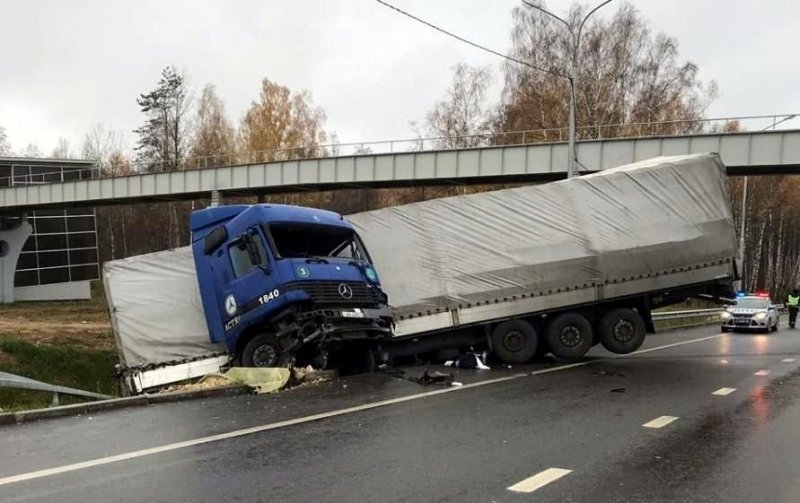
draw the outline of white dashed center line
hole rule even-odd
[[[572,472],[572,470],[557,468],[548,468],[507,488],[509,491],[523,493],[531,493],[552,482]]]
[[[770,374],[770,370],[760,370],[756,372],[755,371],[754,375],[759,376],[765,376]]]
[[[737,388],[720,388],[712,393],[712,395],[721,396],[725,396],[730,394],[737,390],[735,389]]]
[[[649,422],[642,425],[643,427],[650,428],[661,428],[673,422],[678,419],[678,417],[672,416],[662,416],[652,420]]]
[[[795,362],[795,358],[785,358],[781,361],[784,363],[790,363]]]

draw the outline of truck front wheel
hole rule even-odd
[[[538,337],[535,329],[531,324],[523,320],[512,320],[497,325],[491,333],[492,352],[502,361],[506,363],[523,363],[527,362],[533,358],[536,352],[538,344]]]
[[[280,354],[274,337],[268,334],[259,334],[250,339],[245,346],[242,352],[241,358],[243,366],[248,367],[274,367],[278,366]]]
[[[591,325],[585,317],[577,313],[563,313],[555,318],[547,327],[547,342],[552,354],[562,361],[573,361],[582,358],[592,346],[593,334]]]
[[[616,309],[607,313],[602,319],[599,324],[600,339],[601,343],[608,351],[618,354],[627,354],[637,350],[643,343],[645,336],[645,325],[641,316],[631,309]]]

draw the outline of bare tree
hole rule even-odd
[[[235,153],[235,132],[225,113],[224,105],[216,93],[213,84],[207,84],[204,89],[198,102],[195,123],[195,130],[192,140],[189,157],[194,167],[205,167],[222,165],[230,161],[231,156]]]
[[[32,158],[39,158],[43,157],[43,154],[37,145],[30,142],[20,153],[21,157]]]
[[[83,158],[95,161],[96,166],[103,174],[113,176],[120,174],[123,168],[129,170],[130,166],[126,158],[122,163],[124,158],[121,137],[119,133],[109,129],[105,126],[101,124],[97,124],[90,131],[85,134],[81,147],[81,154]]]
[[[72,157],[72,155],[69,141],[65,138],[59,137],[56,147],[51,151],[51,157],[55,158],[66,159]]]
[[[446,99],[440,101],[427,113],[424,123],[423,132],[426,136],[440,138],[435,141],[436,148],[476,147],[486,142],[486,135],[490,130],[490,115],[486,100],[486,92],[491,82],[491,75],[488,67],[471,67],[462,63],[454,67],[451,86],[448,90]]]
[[[713,82],[706,84],[698,79],[698,66],[690,62],[679,61],[677,40],[662,34],[652,34],[647,22],[633,6],[625,4],[609,19],[593,17],[584,28],[579,57],[577,116],[579,137],[592,138],[633,134],[664,134],[693,131],[699,128],[698,120],[716,94],[716,86]],[[501,131],[553,129],[551,132],[527,136],[526,141],[550,141],[558,139],[558,128],[566,126],[569,112],[569,91],[564,79],[558,76],[567,73],[571,43],[568,34],[557,21],[535,9],[516,7],[513,12],[514,24],[510,55],[553,72],[546,73],[509,62],[505,66],[505,82],[504,97],[495,119],[495,129]],[[585,15],[585,7],[577,3],[572,5],[567,18],[574,26]],[[639,126],[632,123],[665,122],[661,125]],[[595,126],[606,124],[621,124],[626,126],[599,128]],[[518,138],[507,138],[504,143],[519,142]]]
[[[0,156],[8,156],[12,155],[12,149],[10,144],[8,140],[6,131],[4,127],[0,126]]]

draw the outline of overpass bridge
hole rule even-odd
[[[73,207],[204,198],[215,192],[225,195],[260,195],[308,190],[326,190],[360,187],[390,187],[444,184],[478,184],[500,182],[533,182],[566,177],[567,146],[565,142],[380,153],[313,158],[109,177],[84,177],[80,180],[31,183],[21,183],[17,180],[0,180],[0,211],[19,213],[35,209]],[[584,172],[593,172],[657,156],[712,152],[718,152],[732,175],[755,175],[800,173],[800,129],[784,130],[605,139],[577,142],[578,156]]]
[[[154,169],[121,176],[109,176],[92,167],[77,172],[71,168],[66,178],[64,169],[51,173],[42,173],[28,166],[12,167],[9,177],[0,176],[0,296],[0,302],[13,302],[15,269],[21,252],[33,230],[23,215],[34,211],[107,205],[207,198],[213,196],[263,195],[310,190],[330,190],[359,187],[392,187],[452,184],[473,184],[546,181],[566,177],[567,151],[564,129],[539,131],[503,133],[489,141],[505,145],[424,150],[424,140],[418,139],[348,145],[357,147],[351,155],[337,155],[336,149],[326,149],[328,156],[258,163],[232,162],[216,167],[199,162],[194,168],[176,171]],[[746,119],[771,119],[772,131],[763,131],[647,136],[665,124],[617,125],[635,136],[577,142],[577,149],[583,172],[594,172],[657,156],[718,152],[732,175],[800,174],[800,129],[776,129],[781,122],[797,118],[798,114],[751,117]],[[397,151],[401,143],[411,143],[413,150]],[[373,153],[369,149],[388,146],[388,151]],[[530,144],[530,138],[557,140]],[[608,126],[595,126],[594,134],[601,133]],[[269,152],[299,157],[298,152]],[[478,138],[479,143],[487,143],[486,138]]]

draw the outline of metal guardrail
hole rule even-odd
[[[4,372],[0,372],[0,389],[6,388],[11,389],[48,392],[53,394],[53,400],[50,406],[55,406],[59,405],[59,395],[61,394],[98,399],[108,399],[113,397],[110,396],[58,385],[54,385],[17,375]]]
[[[678,311],[656,312],[652,313],[652,317],[653,321],[676,320],[710,316],[717,314],[718,316],[720,314],[725,310],[717,308],[713,308],[711,309],[706,309],[690,310]]]
[[[710,317],[716,315],[720,315],[725,309],[715,308],[709,309],[686,310],[678,311],[668,311],[654,312],[651,314],[653,321],[680,320],[704,317]],[[786,308],[784,304],[776,304],[775,306],[779,312],[785,312]]]

